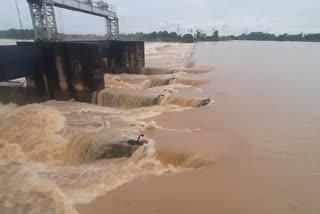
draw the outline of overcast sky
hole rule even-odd
[[[210,34],[214,28],[220,31],[220,34],[239,34],[254,31],[259,31],[279,33],[287,32],[290,33],[301,33],[299,32],[311,33],[320,32],[320,0],[216,0],[163,0],[159,1],[151,0],[111,0],[109,2],[117,6],[118,15],[120,19],[120,31],[124,33],[139,32],[164,31],[177,31],[179,25],[180,33],[185,33],[191,28],[204,30]],[[62,9],[56,12],[59,30],[68,33],[86,33],[105,34],[104,19],[80,13],[67,11]],[[17,12],[15,6],[15,0],[1,0],[0,13],[0,29],[19,28],[19,24]],[[28,7],[26,0],[18,0],[24,27],[27,28],[32,28],[31,20]],[[59,12],[62,17],[62,22],[58,17]]]

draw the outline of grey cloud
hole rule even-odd
[[[267,1],[257,0],[227,0],[223,1],[219,0],[178,0],[174,1],[170,0],[155,1],[147,0],[114,0],[110,2],[117,6],[120,19],[120,26],[121,32],[135,32],[139,31],[148,32],[162,30],[175,31],[178,24],[183,33],[187,32],[189,28],[204,29],[207,33],[211,33],[213,28],[220,30],[224,34],[239,34],[248,31],[268,31],[278,33],[287,32],[291,33],[308,32],[320,32],[319,26],[320,18],[320,0],[271,0]],[[59,26],[59,30],[68,33],[95,33],[102,34],[105,32],[103,19],[79,13],[62,10],[63,24],[58,20]],[[0,29],[14,28],[18,28],[19,24],[15,7],[14,0],[1,0],[0,15]],[[31,28],[31,22],[28,8],[26,0],[18,0],[20,6],[23,22],[26,28]]]

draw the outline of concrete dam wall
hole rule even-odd
[[[67,100],[72,99],[83,102],[91,102],[93,92],[105,89],[104,80],[104,73],[137,73],[145,64],[144,42],[136,41],[109,41],[88,41],[66,42],[50,42],[46,43],[26,42],[18,42],[16,46],[0,46],[0,81],[5,81],[25,77],[27,82],[27,88],[30,94],[37,94],[47,99]],[[17,93],[22,90],[18,88]]]

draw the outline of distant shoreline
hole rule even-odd
[[[320,43],[320,39],[319,41],[302,41],[286,40],[282,41],[276,40],[226,40],[208,41],[168,41],[154,40],[150,40],[148,41],[144,40],[144,42],[150,42],[150,43],[154,42],[173,43],[188,43],[207,42],[230,42],[235,41],[260,42],[296,42],[315,43]],[[32,42],[35,40],[31,39],[25,40],[21,39],[9,38],[1,38],[0,36],[0,46],[5,45],[15,45],[11,43],[6,44],[2,44],[2,41],[6,40],[12,42],[20,42],[25,41]],[[76,40],[62,40],[65,41],[78,41]],[[91,40],[89,39],[84,39],[87,40]],[[98,39],[96,40],[100,40],[102,39]]]
[[[202,41],[258,41],[282,41],[305,42],[320,42],[320,33],[306,34],[301,33],[299,34],[288,34],[286,33],[278,35],[270,33],[260,32],[252,32],[247,34],[237,35],[219,36],[219,31],[216,31],[210,36],[200,30],[198,30],[193,33],[189,33],[182,35],[175,32],[159,31],[160,32],[144,33],[140,32],[132,34],[120,34],[119,37],[120,40],[134,41],[159,42],[175,42],[188,43]],[[6,30],[0,30],[0,39],[27,40],[34,40],[34,31],[30,29],[23,30],[17,29],[10,29]],[[61,40],[104,40],[105,36],[101,35],[89,34],[60,34]]]

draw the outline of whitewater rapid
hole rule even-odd
[[[13,104],[0,106],[0,210],[4,213],[77,213],[74,206],[80,203],[88,203],[98,197],[140,176],[151,175],[160,175],[164,173],[176,173],[205,165],[208,161],[206,157],[196,154],[187,156],[175,164],[171,161],[160,161],[159,154],[152,139],[145,138],[149,143],[141,147],[129,158],[124,158],[105,160],[100,160],[101,148],[111,142],[118,142],[129,139],[136,139],[150,129],[166,129],[152,122],[144,122],[143,120],[168,111],[181,111],[209,104],[210,100],[196,97],[179,97],[179,90],[185,88],[191,88],[201,95],[201,91],[197,86],[203,84],[205,80],[198,79],[187,69],[182,69],[186,59],[190,58],[194,48],[192,44],[165,44],[147,49],[147,62],[156,65],[160,62],[165,63],[165,68],[175,68],[174,73],[161,75],[131,75],[127,74],[115,75],[105,75],[106,89],[98,94],[97,99],[100,106],[70,101],[66,102],[52,101],[19,107]],[[190,132],[199,130],[173,130],[175,131]]]

